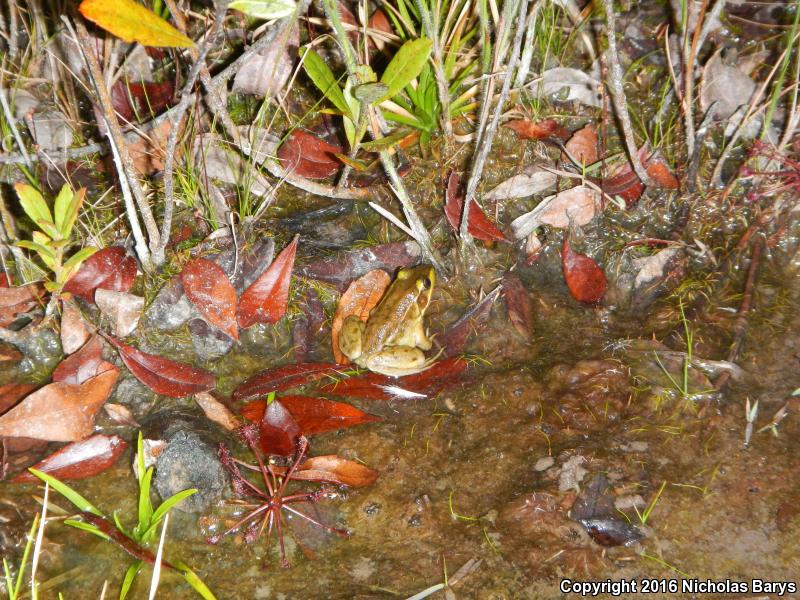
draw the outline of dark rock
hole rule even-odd
[[[188,327],[192,337],[192,343],[197,357],[202,361],[211,361],[226,355],[230,350],[233,345],[234,341],[224,333],[207,324],[203,319],[194,319],[189,322]]]
[[[170,332],[176,330],[192,318],[200,318],[199,313],[186,296],[179,276],[176,276],[159,291],[154,300],[143,316],[141,326],[146,329],[152,329],[163,332]]]

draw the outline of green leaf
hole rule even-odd
[[[129,592],[135,578],[141,570],[143,565],[143,561],[137,560],[130,565],[125,574],[120,591],[119,600],[124,600]]]
[[[82,530],[93,534],[105,540],[110,540],[109,536],[98,529],[95,525],[81,521],[73,519],[66,519],[64,523],[74,528]]]
[[[139,482],[140,489],[139,492],[138,515],[138,524],[136,529],[145,529],[150,526],[153,513],[153,506],[150,497],[151,484],[154,471],[154,467],[149,467]]]
[[[267,20],[276,19],[288,16],[295,10],[296,6],[292,0],[234,0],[228,4],[228,8],[237,10],[251,17]]]
[[[57,229],[62,233],[62,237],[67,237],[63,235],[63,225],[69,207],[73,199],[73,192],[69,185],[65,183],[62,187],[54,202],[54,222]]]
[[[84,17],[117,37],[129,42],[136,41],[146,46],[159,47],[194,47],[194,42],[172,26],[166,21],[134,0],[83,0],[78,9]]]
[[[306,72],[309,77],[315,85],[332,104],[344,115],[352,119],[353,116],[340,88],[337,79],[328,66],[320,56],[310,48],[306,47],[303,58],[303,65]]]
[[[80,208],[85,198],[86,190],[85,188],[81,188],[72,194],[72,200],[69,204],[65,213],[64,219],[61,226],[59,227],[62,237],[66,239],[70,238],[72,229],[79,213]]]
[[[368,104],[372,104],[382,98],[388,90],[388,88],[385,84],[377,82],[372,83],[366,83],[359,85],[354,88],[354,95],[360,102],[364,102]]]
[[[94,254],[99,249],[92,247],[86,247],[73,254],[62,266],[63,269],[72,271],[73,270],[80,266],[80,264]]]
[[[42,221],[52,224],[53,220],[48,206],[42,195],[32,186],[28,184],[18,183],[14,186],[19,199],[21,206],[28,217],[35,223]]]
[[[47,221],[43,219],[38,219],[35,223],[50,239],[55,240],[60,240],[61,238],[60,232],[55,226],[52,222]]]
[[[215,596],[199,577],[184,563],[180,561],[174,561],[175,566],[180,569],[185,580],[200,596],[206,600],[216,600]]]
[[[15,243],[16,246],[32,250],[36,252],[44,259],[45,257],[51,260],[55,259],[55,253],[52,248],[43,244],[34,241],[26,240],[21,240]]]
[[[427,62],[431,53],[432,45],[431,41],[423,37],[403,44],[392,59],[381,77],[381,82],[388,86],[388,92],[381,100],[389,99],[396,95],[407,85],[415,79]]]
[[[98,509],[71,487],[50,475],[33,468],[27,469],[34,475],[43,481],[49,483],[50,486],[62,495],[82,512],[89,512],[97,516],[105,517]]]
[[[406,129],[400,129],[389,135],[376,140],[361,143],[361,148],[371,152],[378,152],[389,149],[408,136],[410,132]]]
[[[187,498],[198,492],[198,489],[188,489],[177,493],[170,497],[160,504],[153,514],[150,523],[149,527],[142,536],[142,541],[148,541],[156,532],[157,527],[169,510],[176,506]]]

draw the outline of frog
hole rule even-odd
[[[432,340],[427,334],[424,323],[424,315],[429,305],[435,281],[435,271],[429,264],[400,269],[395,279],[376,306],[372,309],[365,323],[356,315],[351,315],[346,318],[340,331],[339,346],[343,354],[357,365],[373,372],[393,377],[398,377],[419,373],[432,365],[436,358],[426,360],[424,352],[432,349]]]

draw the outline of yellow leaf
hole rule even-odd
[[[129,42],[136,41],[146,46],[163,47],[190,47],[194,45],[193,41],[181,33],[166,21],[134,0],[83,0],[78,9],[84,17],[123,40]]]

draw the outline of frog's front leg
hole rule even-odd
[[[414,374],[424,370],[429,366],[423,352],[419,348],[404,346],[392,346],[363,359],[360,364],[371,371],[394,377],[399,377]]]
[[[362,350],[365,326],[365,323],[361,319],[354,315],[350,315],[345,320],[341,328],[339,336],[339,348],[346,357],[352,361],[357,362],[362,355]]]

